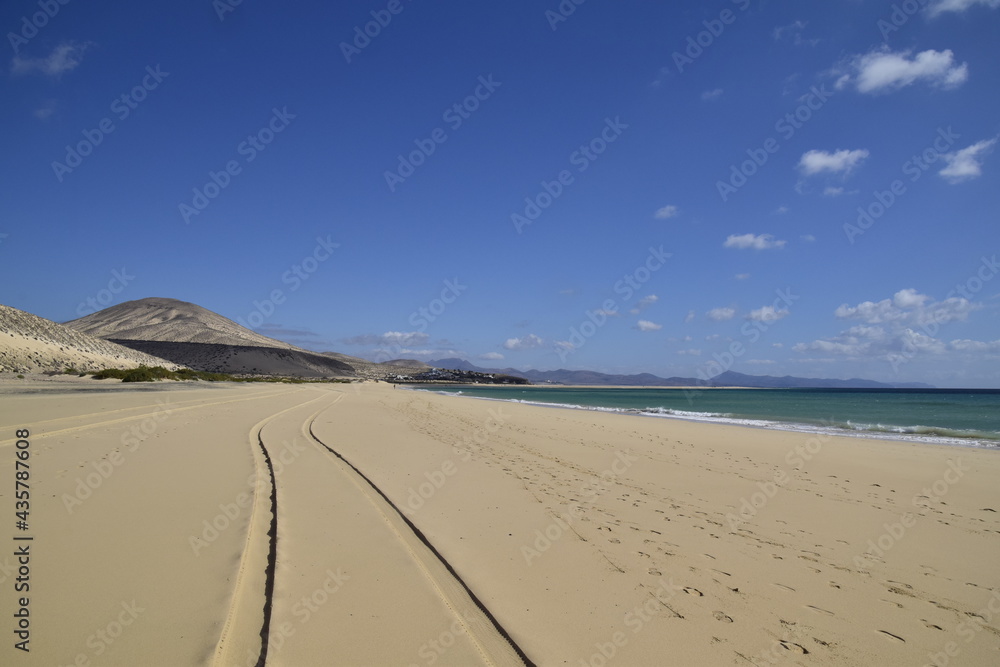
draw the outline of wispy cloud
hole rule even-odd
[[[82,61],[83,55],[89,45],[75,42],[64,42],[55,47],[49,55],[43,58],[26,58],[18,55],[13,58],[11,64],[11,73],[17,75],[24,75],[34,73],[40,73],[49,76],[57,77],[76,68]]]
[[[704,101],[711,101],[717,99],[723,95],[724,90],[720,88],[716,88],[716,89],[704,91],[701,95],[701,99]]]
[[[674,205],[668,205],[657,210],[654,216],[657,219],[663,220],[672,218],[678,216],[680,211],[678,207]]]
[[[715,308],[707,312],[705,316],[714,321],[724,321],[731,320],[736,314],[736,309],[729,307],[723,307],[719,308]]]
[[[927,9],[932,17],[934,17],[946,12],[951,12],[960,13],[965,11],[976,5],[982,5],[989,8],[995,8],[1000,7],[1000,0],[938,0]]]
[[[639,331],[646,332],[657,331],[662,329],[662,325],[646,320],[639,320],[636,325],[636,327]]]
[[[833,152],[829,152],[821,150],[810,150],[803,154],[798,166],[805,175],[809,176],[826,172],[837,174],[848,174],[870,156],[869,150],[863,149],[848,150],[839,149]]]
[[[647,308],[651,305],[659,301],[659,297],[656,295],[649,295],[644,297],[637,302],[636,307],[630,310],[630,314],[637,315]]]
[[[981,141],[958,151],[946,154],[942,156],[947,165],[938,174],[952,184],[980,177],[982,172],[982,160],[993,148],[999,139],[995,138]]]
[[[477,357],[482,360],[495,361],[502,360],[505,358],[503,354],[496,352],[490,352],[482,354]]]
[[[539,348],[544,344],[544,340],[535,334],[530,334],[521,338],[509,338],[503,343],[503,347],[508,350],[516,351]]]
[[[393,345],[405,347],[423,345],[428,342],[429,337],[426,333],[416,332],[394,332],[390,331],[381,335],[369,334],[365,334],[342,339],[341,342],[347,345],[370,346],[375,345]]]
[[[776,240],[771,234],[764,234],[756,235],[750,233],[741,235],[730,235],[724,243],[724,248],[749,249],[753,249],[758,250],[783,248],[787,243],[785,240]]]

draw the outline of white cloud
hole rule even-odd
[[[825,172],[847,174],[862,163],[870,155],[869,151],[864,149],[848,150],[838,150],[832,153],[820,150],[811,150],[802,155],[798,167],[807,175],[813,175]]]
[[[714,321],[725,321],[730,320],[735,317],[736,311],[734,308],[725,307],[723,308],[716,308],[709,311],[706,314],[708,318]]]
[[[505,359],[504,355],[496,352],[490,352],[479,355],[479,359],[492,361],[501,360]]]
[[[522,338],[511,338],[506,340],[503,345],[504,348],[510,350],[522,350],[533,349],[541,347],[544,343],[543,339],[534,334],[529,334]]]
[[[816,241],[816,237],[814,235],[809,234],[800,236],[800,239],[804,242],[811,243]]]
[[[596,315],[602,315],[608,317],[616,317],[620,316],[620,312],[616,311],[600,309],[597,309],[592,312]]]
[[[669,205],[661,208],[655,212],[654,217],[662,220],[676,217],[680,212],[678,207],[674,205]]]
[[[676,351],[678,355],[689,356],[700,356],[703,352],[699,349],[687,349],[683,350]]]
[[[982,159],[986,154],[990,152],[997,141],[997,137],[981,141],[958,151],[946,154],[942,156],[947,164],[945,168],[940,171],[939,175],[953,184],[972,179],[977,178],[981,175]]]
[[[837,318],[861,322],[833,337],[795,345],[793,349],[798,352],[813,351],[856,358],[873,358],[887,360],[909,358],[917,353],[942,354],[948,351],[948,345],[932,336],[943,326],[955,321],[965,321],[970,313],[982,307],[963,298],[951,297],[939,302],[913,289],[903,289],[891,297],[877,302],[868,301],[852,306],[843,303],[834,313]],[[952,344],[951,349],[955,350],[964,346],[971,350],[976,341],[959,342],[959,347]]]
[[[684,319],[684,323],[687,324],[695,320],[696,318],[696,312],[693,310],[689,310],[687,314]]]
[[[50,76],[56,77],[77,67],[80,63],[88,45],[74,42],[63,42],[54,48],[48,57],[40,58],[25,58],[17,55],[11,60],[11,74],[22,75],[37,72]]]
[[[742,235],[730,235],[724,243],[724,248],[751,249],[761,250],[766,249],[781,248],[785,246],[787,242],[783,240],[775,240],[773,236],[768,234],[755,235],[749,233]]]
[[[740,274],[735,274],[734,278],[741,281],[749,279],[752,275],[748,273],[742,273]]]
[[[724,91],[720,88],[716,88],[718,89],[709,90],[702,93],[701,98],[704,101],[709,101],[714,100],[722,96]]]
[[[644,297],[637,302],[636,307],[630,310],[630,314],[637,315],[651,305],[657,302],[659,299],[657,295],[649,295]]]
[[[973,352],[977,353],[992,352],[1000,352],[1000,340],[988,342],[984,342],[965,339],[961,339],[951,341],[950,346],[952,350],[963,352]]]
[[[751,311],[746,319],[753,321],[764,322],[774,322],[780,320],[789,315],[789,310],[778,310],[773,306],[764,306],[764,307]]]
[[[968,63],[956,64],[952,50],[937,51],[928,49],[911,57],[912,50],[893,52],[886,45],[868,53],[853,57],[848,65],[849,72],[838,78],[836,88],[842,88],[852,83],[860,93],[878,93],[895,91],[922,80],[933,86],[947,89],[958,87],[968,79]]]
[[[639,331],[645,332],[656,331],[662,329],[662,325],[657,324],[650,321],[644,320],[638,320],[636,327]]]
[[[786,206],[782,205],[777,208],[774,212],[774,213],[779,215],[783,215],[789,212],[790,209]]]
[[[1000,0],[937,0],[928,10],[931,16],[937,16],[946,12],[953,12],[960,13],[976,5],[983,5],[989,8],[995,8],[1000,7]]]
[[[837,187],[827,186],[824,191],[824,196],[832,197],[836,197],[841,195],[845,193],[845,188],[841,187]]]

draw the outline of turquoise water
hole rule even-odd
[[[691,420],[740,424],[759,427],[975,446],[1000,448],[1000,390],[911,389],[691,389],[669,388],[586,388],[525,386],[509,387],[464,385],[460,386],[425,386],[421,389],[481,398]]]

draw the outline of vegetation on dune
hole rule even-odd
[[[101,380],[111,378],[121,379],[122,382],[153,382],[159,380],[224,382],[253,382],[308,383],[316,382],[331,383],[350,383],[349,379],[307,379],[292,377],[240,377],[229,374],[200,371],[184,368],[174,371],[159,366],[155,367],[140,366],[134,369],[107,369],[91,373],[94,379]]]

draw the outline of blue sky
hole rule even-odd
[[[997,386],[1000,375],[1000,231],[1000,150],[1000,0],[871,1],[560,2],[251,2],[99,3],[16,0],[0,8],[4,35],[0,220],[0,302],[61,322],[122,301],[158,295],[190,301],[304,347],[376,358],[462,356],[484,366],[709,376],[728,369],[747,373],[930,382],[942,386]]]

